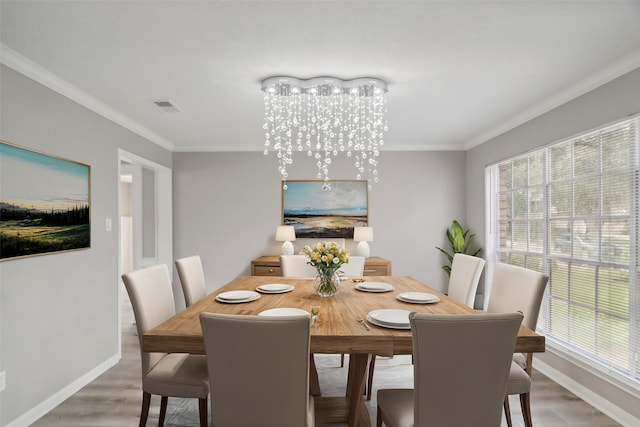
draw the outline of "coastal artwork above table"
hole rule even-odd
[[[22,148],[4,141],[0,141],[0,257],[2,261],[22,257],[48,254],[56,252],[90,248],[90,166],[85,164]]]
[[[295,226],[296,238],[353,238],[353,231],[354,227],[368,226],[368,181],[333,180],[329,181],[319,180],[286,180],[287,189],[282,189],[282,211],[283,215],[282,224]]]

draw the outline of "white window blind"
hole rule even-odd
[[[491,240],[487,246],[492,252],[489,262],[504,262],[543,272],[550,276],[538,323],[538,331],[546,336],[549,343],[561,351],[567,351],[599,369],[606,375],[624,377],[640,389],[640,363],[637,359],[640,343],[638,253],[638,162],[640,117],[634,117],[488,167],[487,173],[488,235]]]

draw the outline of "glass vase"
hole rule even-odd
[[[315,290],[319,296],[324,297],[330,297],[335,295],[338,291],[340,283],[340,279],[338,275],[338,268],[326,268],[322,269],[316,269],[316,275],[313,282]]]

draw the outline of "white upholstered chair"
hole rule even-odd
[[[448,296],[473,308],[477,289],[480,278],[486,262],[485,260],[481,258],[460,253],[456,253],[453,258],[448,288]]]
[[[213,313],[201,313],[200,318],[203,333],[211,387],[211,403],[212,423],[213,427],[314,427],[314,399],[308,393],[310,334],[310,321],[308,316],[291,316],[265,317],[250,315],[229,315]]]
[[[207,402],[209,391],[209,384],[205,356],[175,353],[171,354],[161,353],[150,353],[142,351],[142,341],[144,333],[163,322],[175,314],[175,307],[168,267],[164,263],[124,274],[122,278],[132,303],[141,350],[143,399],[140,420],[140,427],[146,425],[150,403],[151,395],[161,395],[159,426],[163,426],[168,397],[199,398],[200,425],[204,427],[208,425],[208,415]]]
[[[495,267],[489,299],[486,312],[492,313],[511,312],[518,311],[524,315],[523,324],[535,332],[541,303],[548,280],[548,276],[538,272],[520,267],[502,263],[498,263]],[[504,401],[504,410],[508,426],[512,425],[508,396],[515,394],[519,395],[525,426],[532,426],[532,422],[530,406],[530,398],[532,363],[533,353],[522,354],[518,353],[513,356],[506,395]]]
[[[316,273],[316,269],[312,265],[308,264],[309,258],[305,255],[280,255],[280,262],[283,277],[315,277]]]
[[[349,255],[349,261],[341,266],[338,271],[343,273],[347,277],[354,277],[363,276],[364,270],[364,266],[366,258],[362,256],[353,256]],[[344,358],[345,356],[343,352],[341,355],[341,367],[345,366],[344,365]]]
[[[364,266],[366,258],[362,256],[353,256],[349,255],[349,259],[348,263],[343,264],[339,269],[344,275],[348,277],[352,277],[363,276],[364,270]]]
[[[206,295],[206,284],[200,256],[196,255],[179,259],[175,261],[175,263],[185,300],[186,307],[188,307]]]
[[[377,394],[377,426],[381,427],[384,421],[385,427],[466,426],[481,426],[485,427],[500,426],[502,416],[501,411],[513,352],[522,316],[518,313],[453,315],[414,313],[410,315],[413,344],[414,372],[414,389],[380,389]]]

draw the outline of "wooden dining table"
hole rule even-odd
[[[297,308],[309,312],[312,305],[320,306],[317,326],[311,328],[310,353],[350,354],[345,396],[319,396],[318,378],[314,367],[309,374],[312,393],[316,395],[315,401],[316,421],[320,423],[345,422],[351,427],[371,427],[370,417],[362,396],[369,357],[412,354],[412,339],[410,330],[384,328],[366,321],[368,312],[380,309],[401,309],[423,313],[469,314],[476,311],[408,276],[386,276],[366,277],[367,282],[378,282],[391,284],[394,289],[387,292],[366,292],[355,289],[356,283],[349,279],[342,281],[338,293],[332,297],[320,297],[314,292],[311,278],[294,278],[255,276],[242,276],[225,285],[146,333],[143,337],[143,351],[152,352],[206,354],[199,318],[200,313],[207,312],[250,315],[256,315],[265,310],[276,308]],[[235,290],[255,290],[258,286],[267,284],[288,284],[295,287],[292,291],[278,294],[260,294],[260,298],[246,303],[223,303],[216,300],[216,296],[223,292]],[[545,338],[521,325],[514,352],[545,352]],[[397,295],[406,292],[424,292],[436,295],[439,299],[437,303],[421,304],[409,303],[398,300]]]

